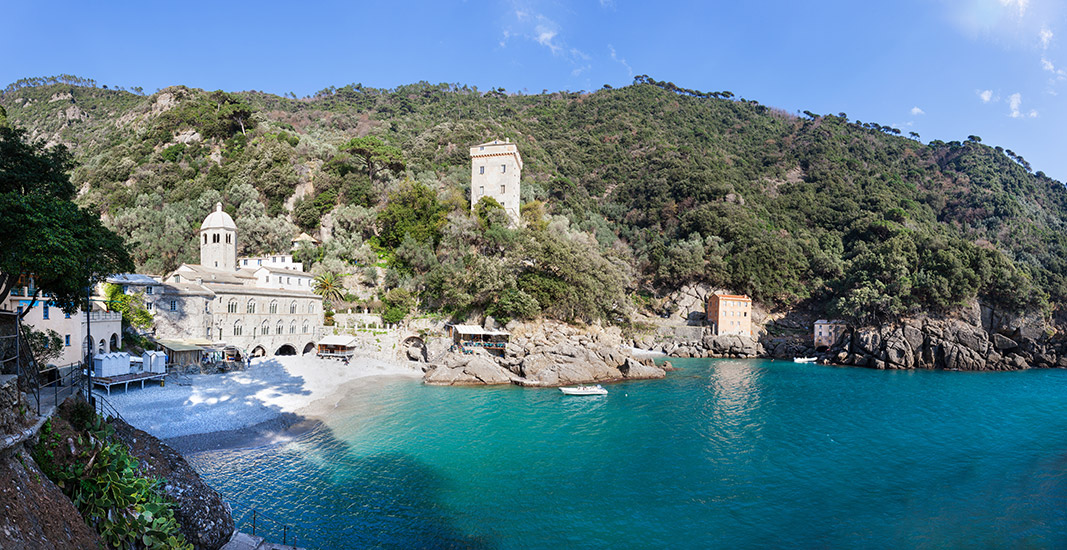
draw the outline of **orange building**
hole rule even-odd
[[[712,294],[708,299],[706,307],[706,313],[707,321],[712,324],[715,335],[737,335],[752,336],[751,323],[751,300],[748,296],[740,295]]]

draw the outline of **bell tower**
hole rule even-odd
[[[237,271],[236,244],[236,226],[232,218],[222,210],[222,205],[220,201],[216,206],[216,210],[206,217],[200,229],[200,264],[205,267],[229,271]]]

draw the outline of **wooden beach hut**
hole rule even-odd
[[[158,343],[165,350],[168,361],[167,366],[176,366],[199,365],[202,359],[204,349],[199,346],[177,340],[159,340]]]
[[[347,335],[331,335],[325,337],[319,341],[317,348],[317,357],[343,359],[352,357],[356,348],[357,339],[353,336]]]

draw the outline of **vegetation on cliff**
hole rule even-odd
[[[130,455],[126,447],[114,437],[114,429],[92,411],[92,407],[82,400],[64,403],[59,415],[45,423],[32,456],[44,474],[64,491],[81,513],[86,522],[95,529],[108,546],[131,548],[162,549],[192,549],[192,545],[187,543],[174,516],[173,505],[164,498],[159,481],[140,475],[138,461]]]
[[[240,253],[278,252],[298,230],[329,230],[332,238],[318,248],[300,251],[317,272],[346,273],[379,298],[362,302],[380,309],[414,307],[460,314],[477,310],[503,318],[627,319],[636,295],[697,281],[730,288],[775,306],[810,300],[833,313],[864,322],[917,310],[948,310],[976,297],[1001,309],[1055,308],[1067,298],[1067,191],[1010,150],[987,146],[975,135],[964,141],[924,143],[893,128],[851,120],[845,115],[790,114],[726,92],[701,93],[642,75],[626,88],[524,95],[457,85],[421,83],[384,90],[353,84],[297,100],[257,92],[227,93],[172,87],[147,97],[71,83],[36,83],[7,90],[0,98],[12,120],[40,136],[69,144],[81,164],[72,175],[84,204],[99,207],[111,227],[129,242],[139,269],[159,273],[196,259],[195,229],[216,201],[222,200],[238,224]],[[500,137],[517,143],[523,158],[523,227],[509,227],[499,209],[488,203],[469,213],[469,146]],[[392,289],[403,289],[413,300],[398,299],[383,301]]]

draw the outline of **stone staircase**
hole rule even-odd
[[[226,545],[223,546],[221,550],[305,550],[299,547],[284,545],[265,541],[264,538],[237,531]]]

